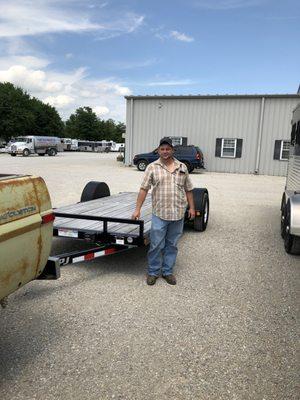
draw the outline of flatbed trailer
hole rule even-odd
[[[55,217],[53,228],[53,236],[60,238],[69,238],[88,242],[94,246],[90,249],[76,250],[67,253],[49,257],[46,269],[51,271],[59,269],[63,265],[91,260],[95,258],[120,252],[136,247],[142,247],[149,244],[150,238],[152,211],[151,197],[147,195],[141,211],[141,216],[139,220],[130,219],[136,207],[137,193],[127,192],[111,195],[107,184],[103,182],[89,182],[84,189],[79,203],[58,208],[53,210]],[[186,222],[192,223],[196,231],[205,231],[208,222],[209,212],[209,199],[207,189],[193,189],[196,212],[195,220],[189,221],[186,214]]]

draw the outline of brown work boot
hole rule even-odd
[[[153,285],[155,284],[158,277],[156,276],[151,275],[147,275],[147,280],[146,278],[147,285]]]
[[[171,275],[162,275],[162,276],[166,281],[168,284],[172,285],[176,285],[176,279],[174,275],[170,274]]]

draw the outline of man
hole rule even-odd
[[[174,150],[171,139],[163,138],[160,142],[158,150],[159,159],[149,164],[146,170],[137,199],[136,208],[131,218],[139,220],[142,206],[149,190],[152,186],[152,207],[153,211],[150,238],[150,248],[148,254],[148,266],[147,285],[154,285],[162,270],[162,276],[170,285],[176,285],[176,279],[173,273],[173,268],[176,260],[177,252],[177,243],[182,233],[186,208],[188,201],[189,207],[189,218],[193,219],[195,215],[193,196],[192,190],[193,186],[188,173],[186,165],[174,158]]]

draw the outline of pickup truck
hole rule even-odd
[[[41,177],[20,175],[8,175],[0,174],[0,292],[0,302],[4,300],[7,296],[30,281],[37,278],[49,278],[51,279],[59,277],[59,271],[54,271],[51,275],[50,271],[45,271],[45,267],[48,259],[52,244],[54,215],[52,209],[51,202],[48,190],[44,181]]]

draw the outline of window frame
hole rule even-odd
[[[279,160],[282,161],[287,161],[289,160],[289,156],[288,158],[284,158],[282,157],[284,149],[283,151],[283,148],[284,142],[288,143],[289,145],[289,149],[290,151],[291,142],[288,140],[281,140],[280,155]]]
[[[236,158],[237,144],[237,138],[222,138],[221,151],[221,158],[232,158],[230,159]],[[234,153],[233,155],[224,155],[223,151],[224,149],[224,141],[227,140],[233,140],[234,142]],[[225,147],[228,148],[233,148],[233,147]]]

